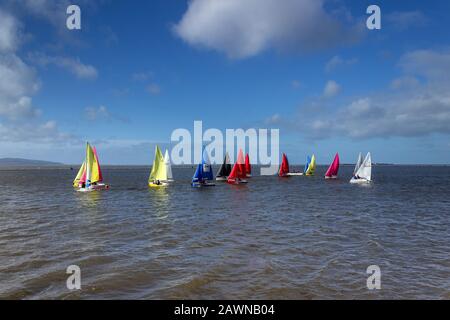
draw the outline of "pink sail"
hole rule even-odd
[[[335,156],[335,157],[332,163],[325,174],[325,177],[335,177],[338,175],[339,167],[339,156],[337,152]]]

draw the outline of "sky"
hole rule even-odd
[[[338,151],[342,162],[353,163],[359,152],[371,151],[373,162],[412,164],[450,164],[450,34],[448,26],[450,1],[376,1],[381,10],[381,30],[370,30],[366,28],[367,8],[373,1],[313,0],[240,0],[142,1],[106,0],[52,1],[0,0],[0,157],[18,157],[76,164],[82,162],[85,141],[89,141],[97,147],[103,164],[151,164],[156,144],[171,148],[171,133],[180,127],[193,131],[194,120],[202,120],[204,129],[275,128],[280,130],[280,151],[287,153],[291,163],[304,163],[307,155],[315,153],[318,163],[328,164]],[[72,3],[81,8],[81,30],[68,30],[66,9]]]

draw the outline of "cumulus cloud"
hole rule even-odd
[[[110,112],[106,106],[100,105],[102,106],[96,107],[89,107],[85,108],[84,113],[85,119],[89,121],[107,121],[116,120],[121,122],[128,123],[129,119],[125,117]]]
[[[152,95],[159,95],[161,92],[161,88],[158,84],[154,83],[152,83],[147,86],[147,91]]]
[[[446,81],[450,82],[450,51],[444,51],[442,52],[430,50],[416,50],[404,54],[400,59],[399,65],[406,74],[412,74],[425,77],[430,81],[440,81],[438,82]]]
[[[97,70],[94,66],[85,64],[81,62],[79,58],[75,58],[56,56],[49,56],[43,53],[33,53],[29,55],[30,61],[41,66],[45,67],[49,65],[54,65],[64,69],[71,73],[80,79],[93,79],[97,78],[98,74]]]
[[[396,90],[400,89],[404,89],[417,87],[420,83],[418,79],[416,77],[412,76],[403,76],[393,80],[391,83],[391,88]]]
[[[180,21],[174,27],[174,32],[190,45],[212,49],[224,53],[232,58],[244,58],[253,56],[267,49],[272,48],[283,51],[287,50],[305,52],[356,41],[361,36],[361,29],[355,26],[349,27],[340,23],[338,19],[324,9],[324,0],[286,0],[281,3],[275,0],[249,0],[245,1],[239,0],[216,1],[204,0],[194,0],[189,3],[188,8]]]
[[[140,82],[149,80],[153,75],[153,73],[149,72],[135,72],[137,73],[133,73],[132,76],[131,75],[133,81],[137,81]]]
[[[327,82],[323,91],[323,97],[328,98],[334,97],[335,96],[340,92],[341,88],[339,84],[335,81],[333,80],[331,80]]]
[[[386,14],[385,16],[387,28],[392,27],[400,31],[406,30],[411,27],[423,26],[427,21],[426,16],[422,12],[415,10],[417,11],[410,11],[398,12],[398,11]]]
[[[302,106],[299,110],[298,115],[283,119],[277,116],[275,123],[292,130],[300,131],[317,139],[335,136],[343,136],[358,139],[385,137],[411,137],[424,136],[435,133],[442,134],[450,134],[450,78],[445,74],[449,67],[449,53],[429,50],[421,50],[407,53],[401,57],[400,62],[404,75],[394,80],[391,84],[396,90],[363,96],[355,99],[342,106],[336,105],[325,99],[318,99]],[[301,121],[306,113],[309,121]],[[417,81],[417,76],[423,77],[423,82]]]
[[[301,88],[302,85],[300,81],[298,80],[292,80],[291,85],[293,89],[297,89]]]
[[[346,59],[341,58],[340,56],[336,55],[337,56],[333,56],[326,64],[325,69],[326,72],[330,72],[339,67],[343,66],[347,66],[355,64],[358,62],[358,59],[354,58]]]
[[[40,119],[41,111],[32,105],[32,96],[40,89],[40,83],[34,69],[25,63],[17,54],[18,46],[20,43],[21,32],[19,27],[20,23],[10,13],[0,10],[0,140],[2,143],[21,142],[36,142],[45,143],[50,141],[55,142],[59,142],[69,138],[69,135],[60,132],[55,121],[46,121],[42,122]]]
[[[20,34],[19,30],[20,26],[17,20],[12,16],[4,12],[0,8],[0,52],[10,52],[15,51],[18,46],[20,38]]]

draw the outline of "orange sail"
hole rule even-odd
[[[279,172],[279,176],[282,177],[287,177],[289,172],[289,163],[286,155],[283,152],[282,157],[282,161]]]

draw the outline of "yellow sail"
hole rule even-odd
[[[155,156],[152,167],[148,182],[150,183],[156,180],[162,181],[166,181],[167,179],[167,173],[166,166],[164,160],[163,154],[158,146],[156,146],[155,151]]]
[[[75,187],[75,188],[79,186],[79,182],[81,178],[82,177],[86,167],[86,162],[83,162],[83,163],[78,172],[73,182],[73,187]]]
[[[305,174],[308,175],[314,175],[316,167],[315,155],[312,155],[311,161]]]
[[[86,161],[87,181],[90,181],[90,183],[94,183],[99,181],[100,177],[98,167],[98,163],[94,153],[91,146],[87,142],[86,155]]]

